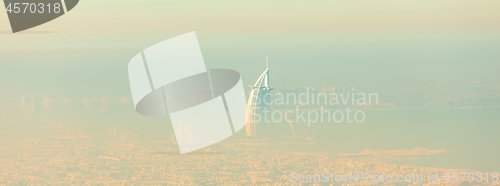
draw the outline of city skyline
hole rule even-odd
[[[5,10],[0,16],[0,185],[322,185],[500,185],[499,115],[500,111],[500,23],[500,0],[426,0],[332,1],[322,0],[300,1],[232,1],[226,0],[204,1],[185,0],[181,1],[131,0],[110,1],[86,0],[73,5],[79,0],[4,0]],[[22,31],[10,26],[21,25],[32,26],[54,17],[58,19]]]

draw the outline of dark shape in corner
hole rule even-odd
[[[65,13],[64,10],[63,5],[61,0],[21,0],[23,1],[15,0],[4,0],[4,3],[6,10],[10,3],[12,11],[7,12],[13,33],[19,32],[25,30],[41,25],[57,18]],[[79,0],[64,0],[66,7],[67,11],[69,11],[75,7]],[[14,3],[20,3],[16,6],[20,8],[18,13],[14,13]],[[30,3],[29,7],[28,7],[25,12],[22,3]],[[59,11],[55,11],[56,4],[59,4]],[[41,2],[43,6],[43,10],[40,6]],[[31,4],[35,4],[37,6],[31,6]],[[34,10],[34,13],[31,12]]]
[[[65,2],[66,7],[67,11],[70,11],[72,9],[78,4],[79,0],[64,0]]]

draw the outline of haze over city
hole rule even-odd
[[[325,184],[313,177],[328,178],[328,184],[401,185],[420,184],[439,185],[464,182],[486,185],[499,185],[500,160],[498,115],[500,110],[500,25],[500,2],[495,0],[475,1],[406,1],[384,0],[375,2],[357,1],[265,1],[241,2],[221,0],[207,2],[187,1],[107,1],[85,0],[59,18],[28,30],[12,34],[7,13],[0,13],[0,158],[0,185],[274,185]],[[145,116],[137,112],[131,90],[128,65],[133,57],[154,44],[195,30],[206,69],[230,69],[240,74],[248,110],[245,126],[229,138],[195,151],[181,154],[180,143],[195,143],[195,135],[186,129],[179,135],[173,129],[183,124],[171,122],[170,117]],[[393,175],[393,183],[382,183],[363,178],[359,182],[336,180],[337,176],[359,173],[365,175]],[[203,95],[195,90],[188,101],[200,100]],[[453,172],[465,172],[457,182],[451,181]],[[410,180],[398,181],[398,176],[411,176]],[[256,98],[270,101],[266,103],[251,102]],[[441,181],[432,182],[433,174]]]

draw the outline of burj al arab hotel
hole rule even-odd
[[[264,115],[263,112],[271,111],[271,100],[270,95],[271,97],[270,91],[273,90],[269,83],[270,79],[269,78],[269,63],[267,55],[266,58],[266,62],[267,68],[260,76],[254,85],[250,86],[251,90],[247,105],[247,109],[246,136],[257,137],[257,129],[256,125],[265,123],[261,121]]]

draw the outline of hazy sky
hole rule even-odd
[[[0,82],[4,88],[0,94],[9,96],[84,97],[130,96],[127,73],[127,64],[135,54],[156,43],[174,36],[195,30],[208,68],[230,68],[240,72],[246,85],[253,84],[265,67],[265,55],[271,59],[271,73],[273,86],[280,88],[287,86],[363,86],[367,85],[384,86],[420,86],[439,81],[443,84],[456,85],[484,79],[499,81],[500,57],[500,0],[456,0],[452,1],[436,0],[403,1],[393,0],[371,1],[262,1],[168,1],[146,0],[141,1],[121,0],[102,1],[94,0],[82,0],[75,8],[62,17],[40,26],[21,33],[11,34],[6,12],[0,14]]]
[[[392,0],[368,1],[361,0],[307,1],[290,0],[268,1],[261,0],[253,1],[195,1],[191,0],[179,1],[167,1],[145,0],[139,2],[130,0],[111,0],[107,1],[91,0],[82,0],[75,9],[56,21],[39,27],[33,30],[55,31],[61,34],[93,35],[120,34],[174,34],[187,32],[193,30],[200,32],[214,34],[273,33],[320,33],[343,32],[410,32],[433,31],[483,31],[498,32],[500,28],[499,20],[500,16],[500,2],[493,0],[417,0],[404,1]],[[7,13],[0,15],[1,30],[8,30]]]

